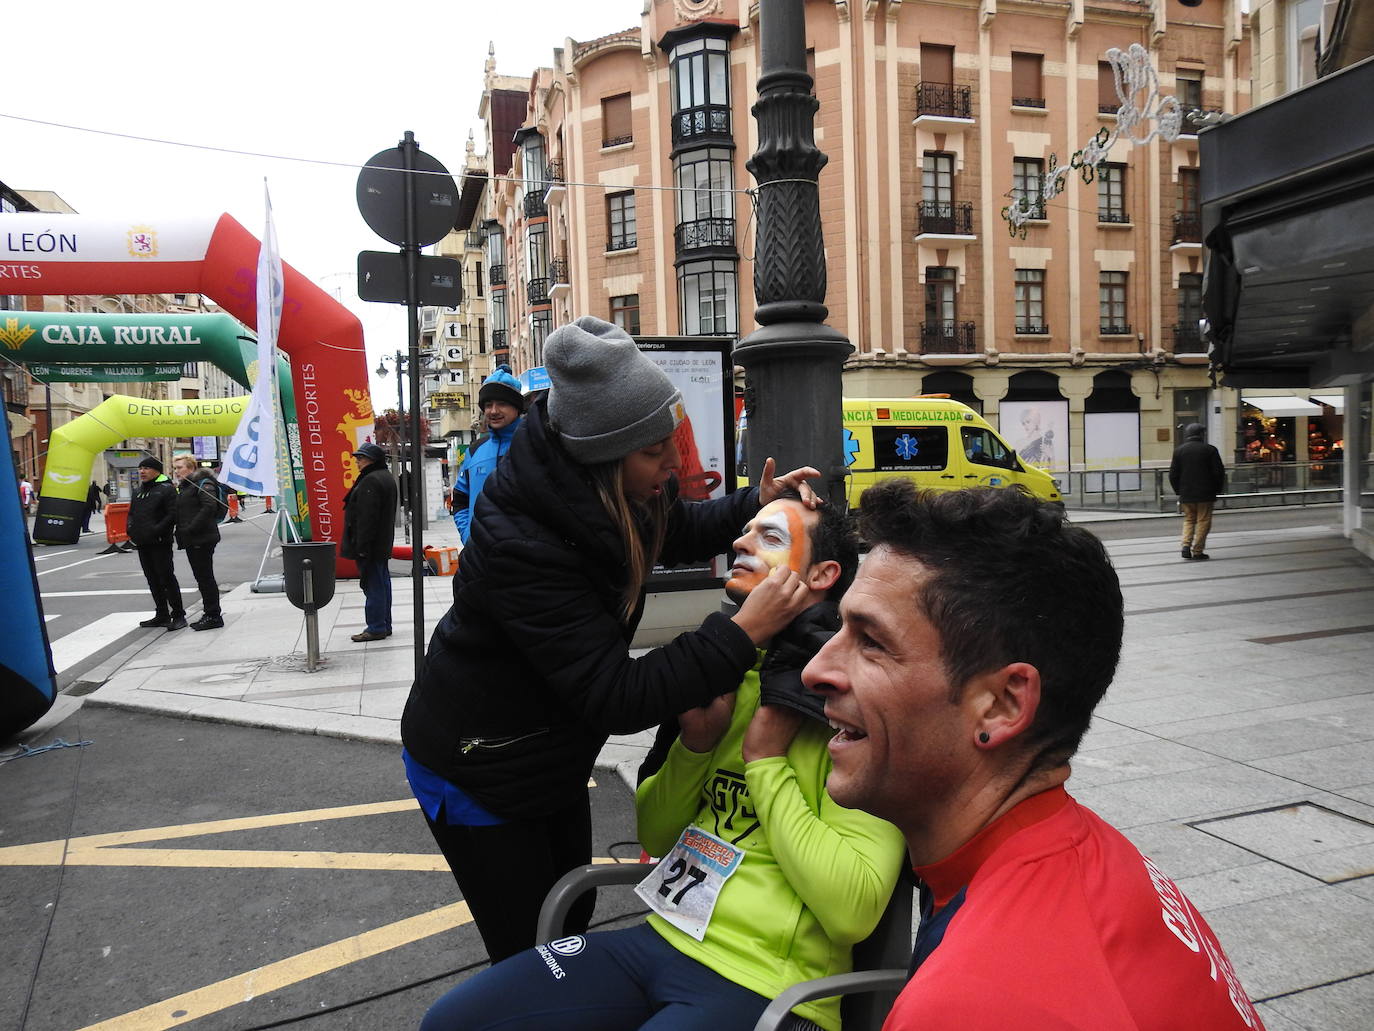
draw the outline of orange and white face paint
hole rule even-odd
[[[804,514],[807,510],[800,502],[791,499],[775,501],[764,507],[746,526],[743,533],[733,544],[735,559],[726,586],[727,595],[738,600],[745,596],[777,567],[786,566],[801,574],[810,564],[810,538]]]

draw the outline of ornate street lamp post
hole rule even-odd
[[[761,71],[753,113],[759,126],[758,150],[746,165],[758,184],[756,254],[754,280],[758,329],[735,345],[734,360],[746,370],[745,402],[748,413],[748,468],[756,483],[766,457],[775,457],[780,471],[811,464],[822,471],[821,493],[838,505],[844,498],[841,368],[853,347],[846,337],[823,323],[829,312],[824,303],[827,284],[819,205],[818,176],[827,159],[814,143],[814,115],[819,105],[811,93],[813,80],[806,70],[804,0],[760,0]]]

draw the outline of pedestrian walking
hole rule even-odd
[[[1204,441],[1204,427],[1193,422],[1185,427],[1184,442],[1174,451],[1169,472],[1169,481],[1179,500],[1183,518],[1181,553],[1183,559],[1206,560],[1210,557],[1205,551],[1206,540],[1211,528],[1214,504],[1219,494],[1224,491],[1226,478],[1224,465],[1217,449]]]
[[[130,540],[136,547],[142,569],[155,605],[155,616],[139,623],[144,627],[163,627],[170,631],[186,628],[185,611],[173,563],[173,546],[176,516],[175,506],[176,490],[164,472],[160,460],[151,456],[143,459],[138,466],[140,485],[133,495],[128,513],[127,532]]]
[[[509,366],[502,364],[484,380],[479,391],[479,405],[488,434],[478,440],[460,468],[451,495],[451,510],[463,544],[468,543],[472,515],[476,502],[488,477],[509,450],[514,435],[522,420],[525,404],[519,382],[512,374]]]
[[[219,589],[213,570],[213,554],[221,538],[217,523],[224,507],[221,501],[219,486],[209,470],[200,468],[195,458],[189,455],[179,455],[172,461],[177,480],[175,506],[176,519],[175,536],[177,547],[184,551],[201,596],[203,608],[202,616],[190,624],[192,630],[201,631],[223,627]]]
[[[92,532],[90,522],[93,514],[102,510],[103,506],[103,498],[102,493],[98,485],[93,480],[89,487],[83,517],[82,534],[88,534]]]
[[[360,643],[384,639],[392,634],[392,594],[389,562],[394,541],[398,492],[397,483],[385,464],[385,453],[376,443],[362,444],[353,454],[358,460],[359,476],[343,499],[344,525],[341,555],[356,562],[365,599],[366,627],[362,632],[352,635],[351,640]]]
[[[643,611],[645,582],[653,565],[701,561],[728,551],[739,529],[764,503],[820,474],[806,467],[777,478],[770,458],[758,486],[698,504],[679,500],[674,475],[681,461],[672,434],[685,415],[681,394],[623,330],[588,316],[550,334],[543,350],[552,389],[532,400],[506,457],[486,481],[455,583],[455,602],[436,629],[402,717],[403,756],[413,789],[494,962],[533,946],[539,905],[552,884],[571,868],[591,861],[591,823],[586,781],[609,733],[633,733],[734,690],[757,659],[757,648],[806,607],[806,585],[785,565],[754,590],[732,618],[715,612],[701,626],[640,658],[630,658],[629,646]],[[589,895],[573,910],[572,927],[586,928],[594,899]]]
[[[30,514],[32,504],[36,496],[33,486],[27,479],[21,478],[18,489],[21,502],[25,515]]]

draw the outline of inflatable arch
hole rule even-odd
[[[9,357],[31,368],[40,363],[38,379],[60,382],[64,373],[45,367],[49,363],[82,373],[82,366],[125,366],[131,379],[138,379],[139,366],[154,363],[179,365],[193,361],[209,361],[248,390],[256,376],[256,342],[237,320],[226,314],[181,314],[127,315],[17,312],[0,318],[0,338]],[[192,419],[179,426],[170,407],[151,434],[132,429],[112,439],[99,426],[109,415],[132,416],[150,404],[174,404],[127,397],[118,411],[101,406],[95,411],[53,431],[48,453],[33,530],[34,541],[45,544],[70,544],[78,540],[94,452],[132,435],[170,436],[212,435],[209,423]],[[283,504],[304,528],[308,510],[300,464],[300,444],[289,364],[279,355],[277,373],[295,485],[285,484]],[[236,421],[226,430],[213,430],[213,435],[233,435]],[[201,407],[201,420],[212,414]],[[99,369],[90,369],[92,378],[98,377]]]
[[[0,292],[26,295],[196,293],[209,297],[249,327],[256,327],[256,268],[260,242],[227,213],[213,219],[115,219],[43,213],[0,213]],[[357,476],[354,449],[373,438],[374,426],[361,324],[345,307],[284,262],[284,302],[278,344],[291,359],[313,540],[334,542],[342,538],[342,496]],[[352,574],[352,563],[341,563],[340,573]]]
[[[0,558],[0,597],[4,597],[8,616],[4,648],[0,650],[0,744],[30,726],[52,706],[56,693],[56,684],[33,560],[27,540],[26,523],[17,490],[19,479],[10,447],[0,448]],[[9,436],[8,411],[0,419],[0,428]]]

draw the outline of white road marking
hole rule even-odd
[[[51,643],[54,668],[59,674],[132,631],[138,629],[137,613],[113,613],[96,620]]]
[[[61,618],[61,614],[45,614],[44,619],[45,623],[56,619]]]
[[[102,555],[96,556],[62,566],[43,570],[37,573],[39,577],[53,572],[60,571],[101,559],[110,556]]]
[[[57,591],[50,592],[46,591],[41,592],[43,598],[84,597],[127,595],[149,595],[149,590],[145,589],[117,589],[61,592]]]
[[[62,551],[54,552],[40,551],[34,550],[33,557],[35,561],[42,561],[46,559],[58,557],[77,553],[78,549],[69,549]]]

